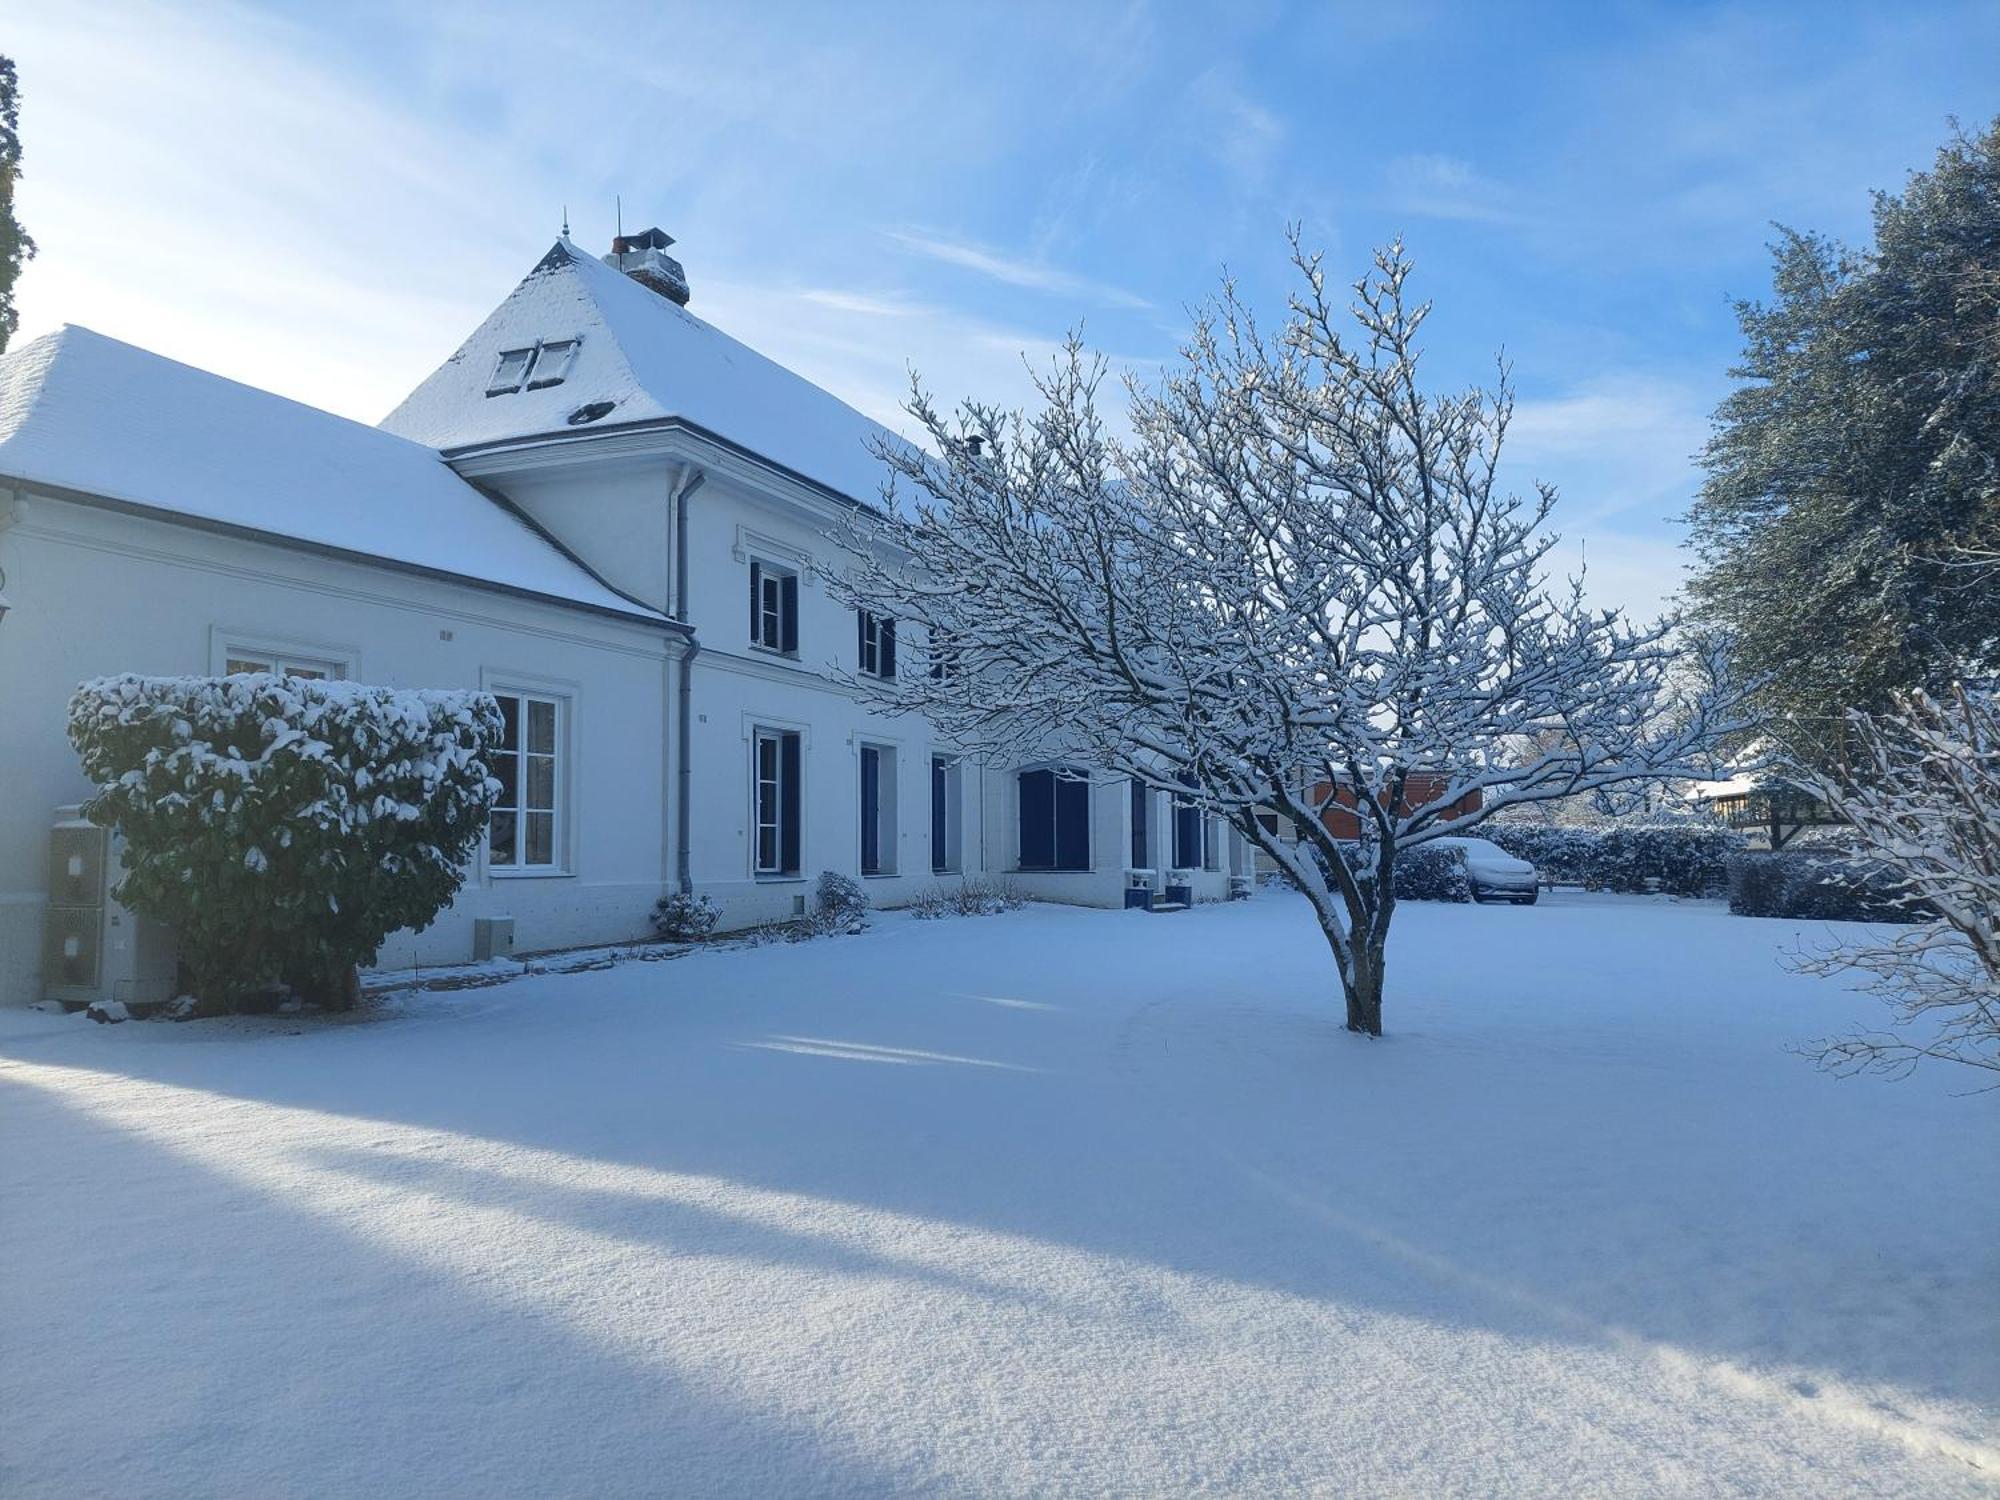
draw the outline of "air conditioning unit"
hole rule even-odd
[[[117,837],[83,818],[79,806],[60,807],[51,830],[48,890],[42,953],[42,981],[46,997],[76,1006],[102,999],[149,1005],[174,998],[178,963],[170,931],[113,901],[109,892],[122,876]]]

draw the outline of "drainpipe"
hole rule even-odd
[[[691,771],[692,669],[700,648],[697,638],[690,632],[684,641],[677,682],[676,777],[676,878],[681,893],[692,894],[690,821],[692,780]],[[682,467],[674,478],[670,492],[673,532],[674,573],[671,616],[678,622],[689,625],[688,594],[687,501],[705,481],[705,472],[690,465]]]

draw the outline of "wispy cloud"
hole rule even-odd
[[[1264,184],[1289,133],[1282,117],[1255,98],[1238,80],[1233,69],[1216,64],[1198,75],[1187,89],[1198,137],[1209,154],[1229,170],[1239,187],[1254,189]]]
[[[911,230],[883,230],[885,237],[918,256],[971,271],[1011,286],[1088,299],[1111,306],[1146,310],[1154,304],[1130,292],[1040,262],[1010,256],[972,242]]]
[[[1416,153],[1391,160],[1387,169],[1393,204],[1401,211],[1433,218],[1494,223],[1512,222],[1521,217],[1512,192],[1503,184],[1481,173],[1468,161],[1442,153]]]

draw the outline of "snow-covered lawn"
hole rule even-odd
[[[1327,958],[1303,900],[1278,894],[1170,918],[1054,909],[931,924],[891,918],[866,935],[400,999],[377,1021],[96,1025],[43,1013],[0,1014],[0,1490],[8,1495],[484,1496],[1025,1494],[1975,1494],[2000,1484],[2000,1294],[1995,1235],[1997,1096],[1955,1097],[1966,1077],[1837,1082],[1783,1049],[1873,1012],[1870,1002],[1776,967],[1794,925],[1729,918],[1714,905],[1560,895],[1534,909],[1405,906],[1393,946],[1387,1041],[1342,1032]]]

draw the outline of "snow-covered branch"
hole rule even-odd
[[[1813,785],[1835,813],[1854,827],[1866,851],[1900,878],[1906,901],[1928,919],[1882,939],[1869,939],[1801,959],[1800,968],[1820,974],[1854,972],[1867,976],[1865,988],[1894,1006],[1898,1031],[1836,1038],[1816,1045],[1815,1052],[1830,1070],[1904,1073],[1924,1058],[1948,1060],[2000,1072],[2000,707],[1991,691],[1962,690],[1947,700],[1920,693],[1907,696],[1894,714],[1851,716],[1855,760],[1837,773],[1817,776]]]
[[[1638,627],[1545,580],[1553,488],[1524,499],[1500,491],[1495,478],[1514,398],[1503,366],[1496,389],[1433,394],[1422,389],[1416,336],[1430,310],[1406,300],[1410,263],[1398,244],[1381,251],[1342,314],[1317,260],[1293,247],[1302,285],[1280,327],[1267,334],[1231,285],[1199,313],[1177,364],[1157,386],[1127,385],[1131,440],[1113,442],[1099,410],[1106,368],[1073,338],[1039,381],[1042,409],[1023,415],[967,403],[948,418],[919,387],[908,406],[929,444],[880,451],[898,480],[880,517],[859,517],[846,539],[854,564],[832,587],[857,606],[914,622],[929,644],[931,669],[864,686],[885,708],[925,714],[947,735],[987,753],[1067,757],[1193,793],[1267,853],[1312,897],[1341,968],[1356,1029],[1379,1029],[1379,965],[1396,850],[1465,831],[1500,808],[1631,783],[1710,774],[1715,740],[1737,722],[1723,678],[1677,672],[1686,655],[1670,620]],[[1288,814],[1301,844],[1271,838],[1253,815],[1264,808]],[[1327,814],[1350,812],[1359,836],[1337,839]]]

